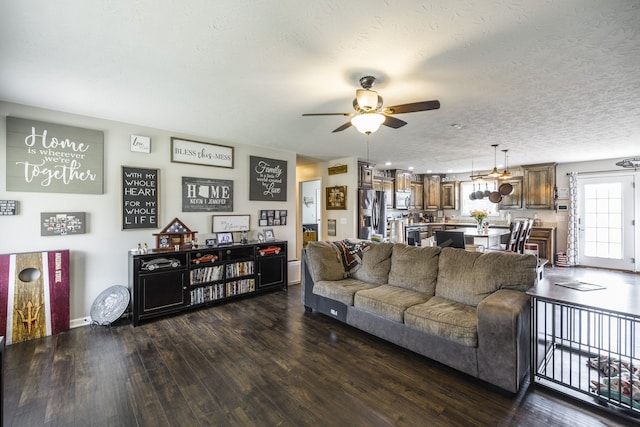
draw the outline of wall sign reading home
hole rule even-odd
[[[182,212],[233,212],[233,180],[225,180],[202,178],[182,177]]]
[[[123,202],[122,219],[122,229],[135,229],[158,228],[159,190],[158,186],[159,180],[159,169],[150,169],[122,166],[122,198]]]
[[[287,161],[258,157],[254,156],[250,156],[250,192],[249,199],[261,201],[286,201],[287,185]]]
[[[171,137],[171,161],[174,162],[231,168],[234,168],[234,149],[232,147]]]
[[[6,187],[8,191],[102,194],[104,174],[103,157],[104,133],[100,131],[12,117],[7,117],[6,158]]]

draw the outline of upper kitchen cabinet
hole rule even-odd
[[[373,188],[373,169],[374,165],[369,163],[363,162],[358,162],[358,188],[371,189]]]
[[[523,205],[523,192],[522,177],[515,177],[513,178],[499,181],[498,190],[507,189],[510,185],[511,191],[505,195],[501,192],[502,199],[498,206],[498,210],[505,210],[522,209]]]
[[[428,210],[436,210],[440,209],[441,203],[441,179],[440,175],[424,175],[424,208]]]
[[[445,182],[440,185],[441,197],[440,209],[457,209],[457,201],[458,197],[457,190],[457,184],[454,182]]]
[[[393,208],[394,204],[394,180],[387,178],[375,177],[373,180],[373,190],[383,191],[385,196],[385,204],[388,209]]]
[[[526,209],[555,209],[555,187],[556,163],[544,163],[546,164],[527,165],[523,165],[524,175],[524,204]]]
[[[396,192],[411,192],[411,173],[407,171],[401,170],[395,170],[395,178]]]
[[[424,205],[424,188],[422,182],[411,182],[411,208],[413,209],[422,210]]]

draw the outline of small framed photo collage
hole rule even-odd
[[[276,226],[283,226],[287,224],[287,210],[260,210],[259,227]]]

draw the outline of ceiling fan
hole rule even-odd
[[[364,76],[359,81],[362,89],[356,89],[356,97],[353,101],[353,107],[356,112],[344,113],[306,113],[301,115],[306,116],[316,116],[339,115],[354,118],[332,131],[333,133],[342,131],[353,125],[362,133],[369,134],[378,130],[381,124],[395,129],[400,128],[408,123],[390,115],[440,109],[440,102],[437,100],[425,101],[403,104],[382,108],[383,100],[376,91],[371,90],[376,80],[374,76]]]

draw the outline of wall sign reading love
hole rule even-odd
[[[287,191],[287,161],[258,157],[254,156],[250,156],[250,200],[265,201],[286,201]]]
[[[11,117],[7,117],[6,160],[6,186],[9,191],[102,194],[104,174],[103,159],[104,133],[100,131]]]

